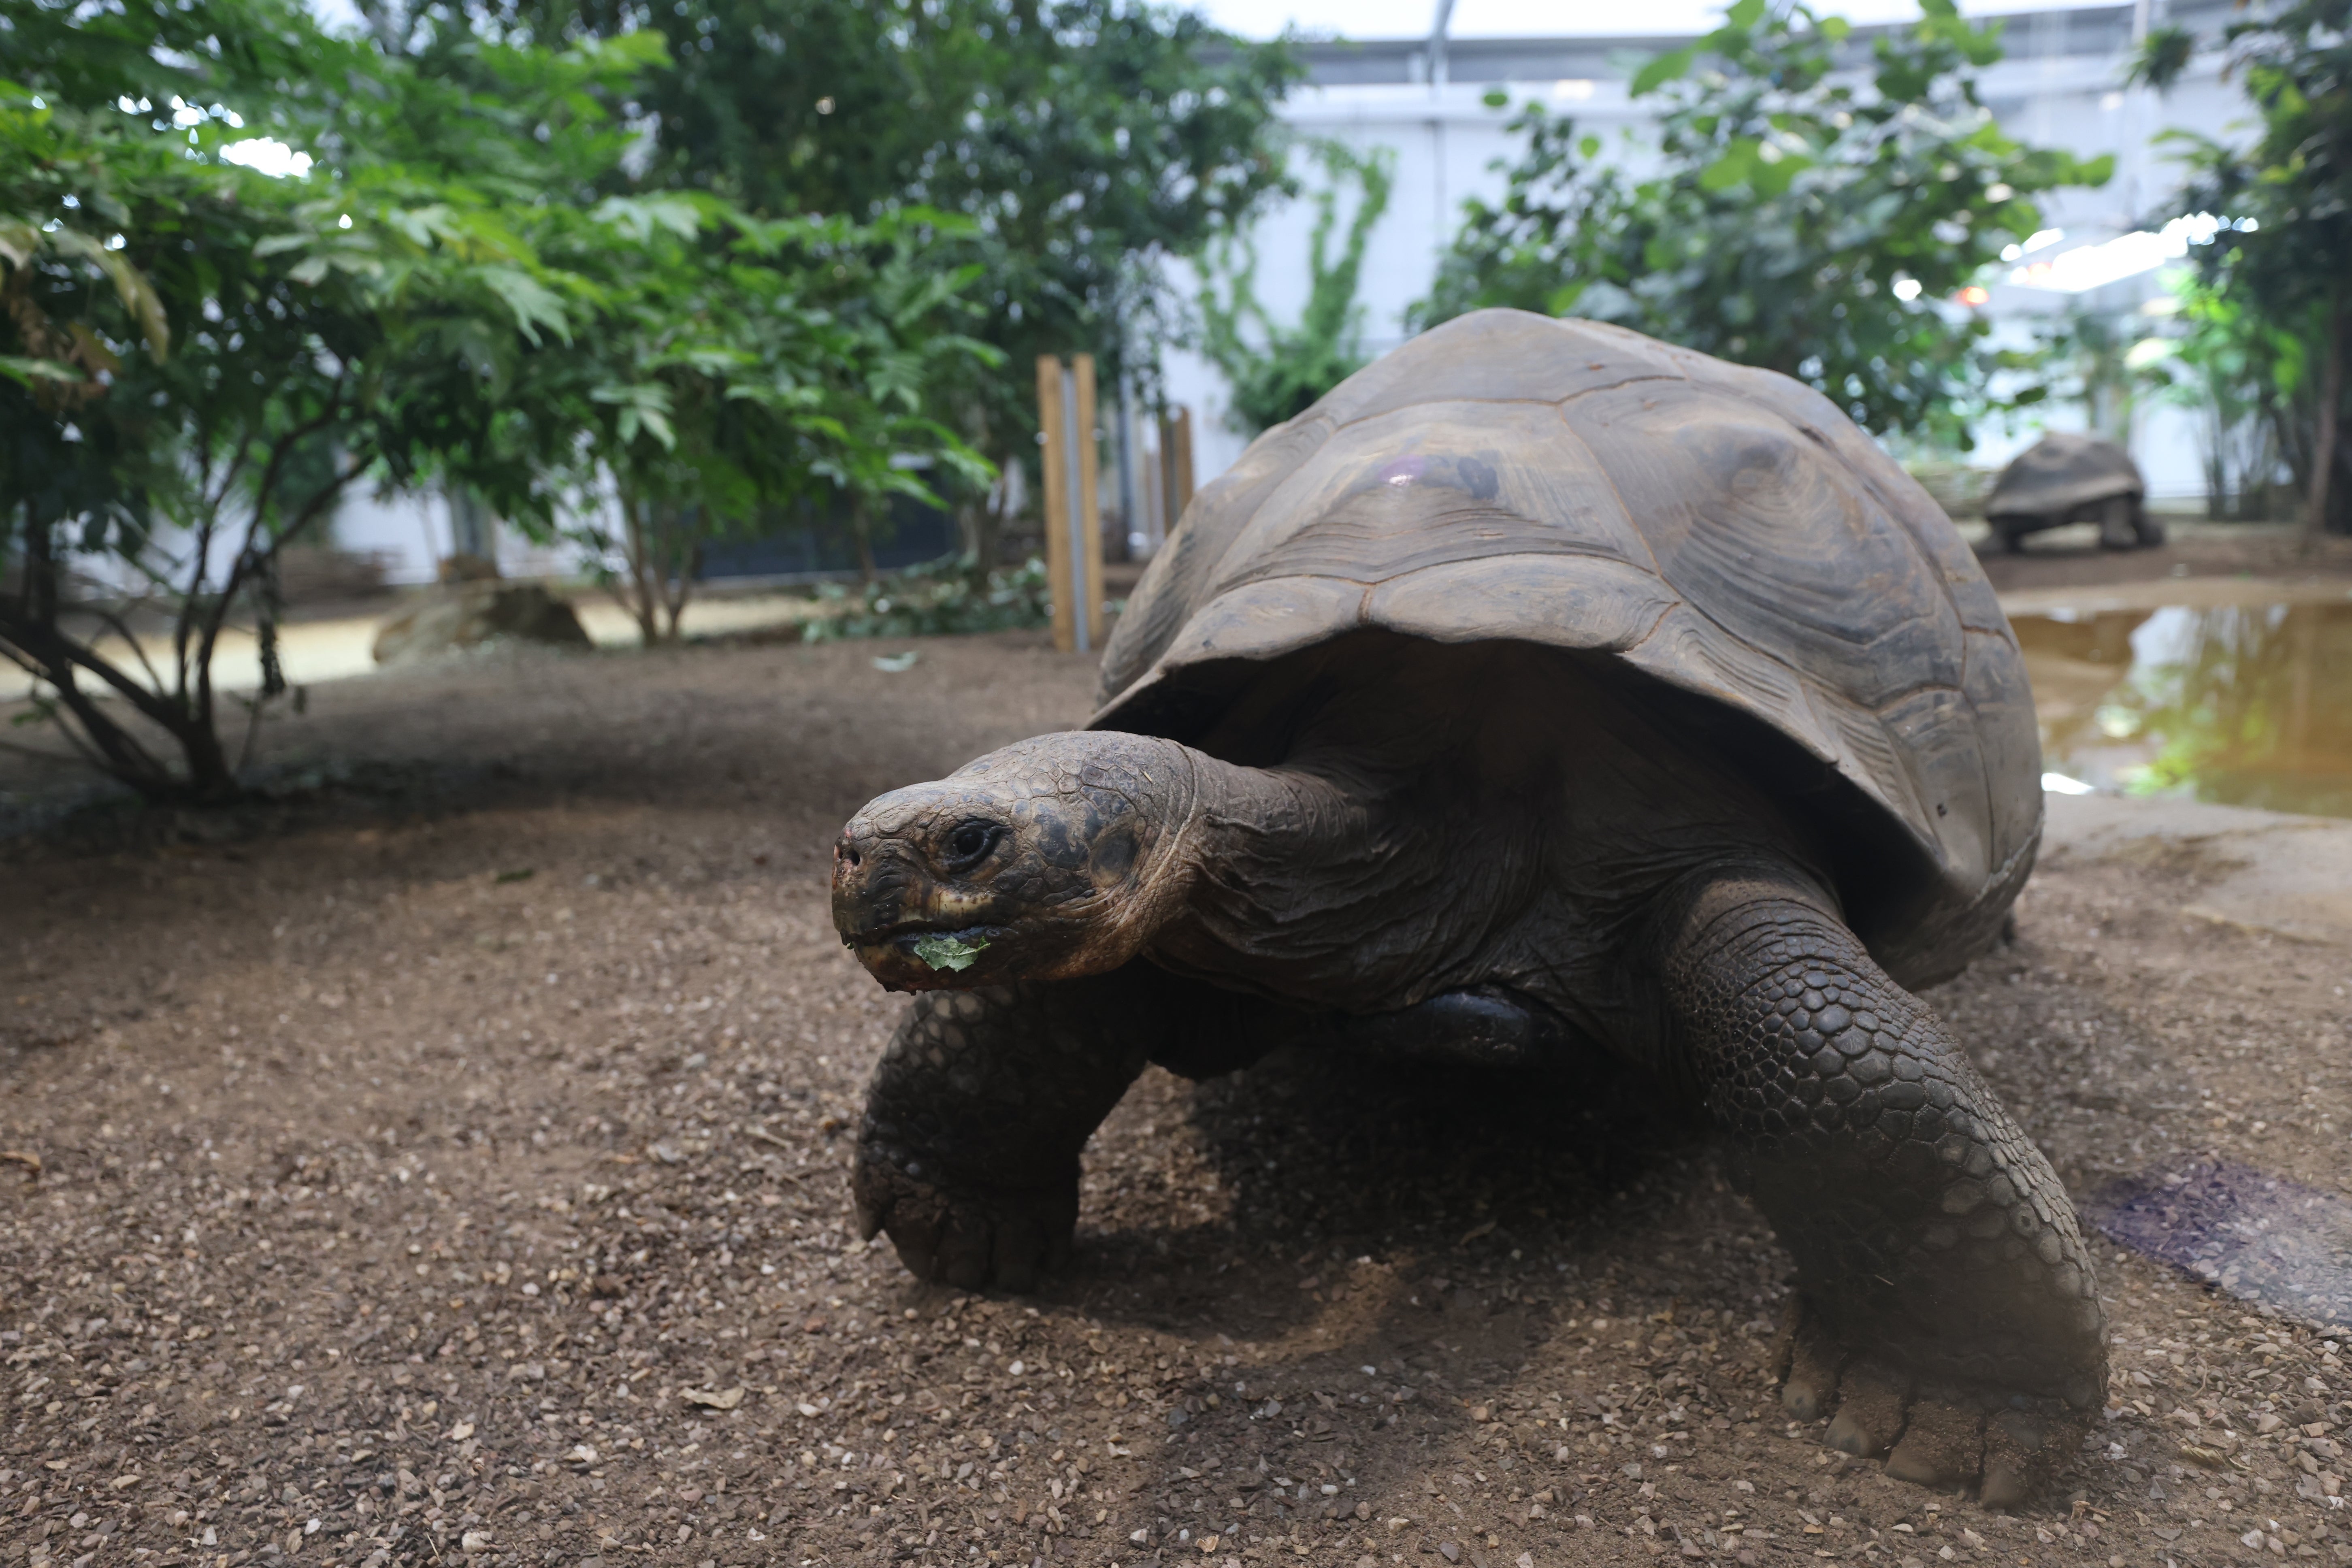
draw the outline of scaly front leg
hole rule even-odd
[[[1100,977],[919,994],[874,1073],[861,1130],[853,1187],[862,1235],[887,1230],[904,1264],[919,1278],[970,1288],[1034,1289],[1041,1270],[1058,1265],[1067,1255],[1077,1211],[1080,1150],[1141,1070],[1156,1037],[1151,1002],[1166,979],[1140,964]]]
[[[1888,1473],[1924,1484],[1980,1484],[1988,1505],[2014,1504],[2079,1438],[2105,1389],[2105,1321],[2074,1209],[2047,1161],[1993,1098],[1939,1020],[1881,971],[1817,890],[1793,872],[1722,876],[1684,895],[1665,923],[1664,976],[1678,1068],[1693,1077],[1718,1123],[1737,1141],[1756,1201],[1797,1260],[1802,1306],[1791,1337],[1783,1402],[1801,1418],[1837,1408],[1827,1440],[1855,1455],[1890,1454]]]

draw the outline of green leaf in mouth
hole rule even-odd
[[[961,972],[970,967],[988,943],[983,938],[968,942],[951,935],[932,934],[922,937],[914,945],[914,953],[935,971]]]

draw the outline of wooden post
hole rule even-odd
[[[1165,528],[1172,535],[1194,493],[1192,435],[1189,406],[1179,405],[1161,420],[1161,482],[1163,487]]]
[[[1065,652],[1089,652],[1100,647],[1104,635],[1102,599],[1102,550],[1097,499],[1097,456],[1095,444],[1096,393],[1092,356],[1081,354],[1066,369],[1056,356],[1039,356],[1037,382],[1042,435],[1046,553],[1055,647]]]
[[[1074,354],[1069,385],[1071,401],[1070,437],[1077,454],[1078,507],[1070,527],[1079,601],[1085,615],[1077,622],[1076,652],[1097,650],[1104,642],[1103,545],[1098,495],[1097,398],[1093,355]]]
[[[1063,370],[1059,357],[1041,354],[1036,362],[1037,394],[1040,420],[1044,523],[1054,640],[1057,650],[1071,651],[1075,646],[1068,543],[1070,502],[1062,392]]]

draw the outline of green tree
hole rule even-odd
[[[1321,141],[1311,149],[1327,179],[1314,196],[1317,216],[1309,237],[1308,296],[1296,327],[1280,327],[1268,316],[1256,294],[1257,253],[1248,236],[1222,237],[1207,251],[1198,303],[1202,353],[1224,374],[1233,390],[1228,419],[1244,434],[1253,435],[1295,416],[1366,363],[1358,285],[1369,236],[1386,209],[1392,184],[1393,157],[1386,148],[1360,156],[1337,142]],[[1356,203],[1339,258],[1328,255],[1341,196],[1350,184],[1356,188]]]
[[[556,527],[561,502],[595,481],[708,531],[854,466],[861,470],[908,450],[969,465],[969,453],[919,410],[931,376],[966,350],[941,323],[971,274],[935,258],[943,220],[760,224],[715,197],[607,195],[635,139],[609,111],[662,48],[651,33],[552,50],[477,39],[434,68],[328,35],[282,0],[215,0],[205,16],[213,79],[143,82],[137,52],[110,79],[66,47],[26,51],[41,74],[0,87],[0,651],[35,679],[37,705],[90,760],[151,797],[218,801],[239,793],[238,769],[218,734],[212,657],[236,617],[252,622],[261,645],[263,703],[284,687],[275,657],[277,563],[353,483],[460,486],[530,531]],[[43,0],[0,0],[0,14],[34,42],[89,19],[104,43],[110,14],[60,16]],[[264,130],[318,156],[306,177],[272,178],[246,167]]]
[[[593,355],[601,371],[581,421],[592,432],[583,488],[610,491],[618,527],[593,512],[575,520],[570,531],[610,562],[605,579],[637,623],[646,644],[674,639],[709,541],[754,532],[791,503],[836,490],[849,496],[866,548],[865,517],[892,493],[939,503],[920,474],[927,468],[984,483],[988,467],[929,411],[941,385],[995,352],[954,329],[971,310],[963,297],[976,269],[942,264],[937,251],[960,237],[962,223],[918,209],[862,226],[836,219],[752,220],[712,197],[610,198],[592,216],[625,226],[639,245],[604,288]]]
[[[2077,304],[2045,332],[2042,344],[2042,369],[2048,399],[2080,405],[2089,433],[2127,446],[2137,396],[2150,378],[2137,357],[2144,336],[2134,313],[2087,309]]]
[[[2306,0],[2259,9],[2229,23],[2219,39],[2228,71],[2242,83],[2259,117],[2252,142],[2241,147],[2189,132],[2169,132],[2189,168],[2184,205],[2229,220],[2191,258],[2201,280],[2211,292],[2310,352],[2276,362],[2293,413],[2282,431],[2284,454],[2305,496],[2305,526],[2314,537],[2326,531],[2352,531],[2352,463],[2344,440],[2347,338],[2352,331],[2352,0]],[[2137,68],[2137,79],[2164,89],[2179,77],[2199,47],[2186,30],[2163,27],[2150,34]]]
[[[1866,427],[1966,447],[1968,419],[1996,371],[2018,362],[1987,348],[1988,324],[1948,303],[2010,245],[2042,226],[2033,195],[2062,186],[2104,183],[2112,163],[2024,147],[2004,135],[1979,98],[1974,74],[2000,58],[2000,25],[1964,22],[1950,0],[1923,0],[1920,21],[1874,40],[1866,81],[1840,69],[1848,24],[1799,4],[1738,0],[1716,32],[1646,64],[1631,83],[1634,97],[1658,100],[1657,172],[1639,179],[1602,159],[1602,144],[1538,102],[1527,105],[1511,123],[1528,142],[1499,205],[1473,200],[1430,296],[1413,314],[1423,327],[1481,306],[1500,305],[1611,321],[1711,354],[1781,372],[1818,388]]]
[[[1024,368],[1043,353],[1095,353],[1108,387],[1154,374],[1157,344],[1173,334],[1183,303],[1168,291],[1165,259],[1193,255],[1286,187],[1275,106],[1303,70],[1286,44],[1251,44],[1213,28],[1193,12],[1143,0],[693,0],[647,9],[611,0],[478,0],[479,12],[550,42],[658,29],[670,58],[615,108],[655,131],[635,186],[714,191],[768,218],[831,214],[866,222],[900,205],[921,205],[969,220],[953,253],[982,270],[966,293],[978,310],[963,330],[996,349],[1016,374],[998,374],[971,361],[943,394],[942,416],[996,464],[1034,460],[1035,416]],[[465,33],[438,10],[390,12],[375,0],[383,30],[418,50],[446,49]],[[967,520],[989,561],[1000,518]]]
[[[2147,374],[2165,399],[2190,411],[2198,424],[2209,516],[2217,520],[2260,521],[2274,516],[2282,462],[2303,422],[2295,391],[2306,382],[2307,345],[2290,331],[2259,317],[2243,300],[2223,293],[2191,273],[2176,286],[2177,312]]]
[[[551,433],[519,416],[507,390],[535,353],[569,331],[571,283],[543,266],[509,214],[475,188],[386,167],[335,182],[268,178],[228,157],[253,128],[294,129],[261,108],[247,64],[301,62],[305,110],[367,65],[365,52],[320,35],[303,13],[255,0],[210,14],[212,80],[176,68],[151,87],[134,52],[111,75],[92,68],[118,19],[99,12],[90,58],[30,49],[19,61],[42,72],[0,89],[0,652],[35,679],[37,712],[53,718],[89,760],[153,798],[219,799],[236,793],[236,768],[217,731],[213,658],[234,615],[257,623],[266,700],[284,689],[275,654],[277,563],[284,547],[315,528],[349,484],[372,468],[396,483],[434,464],[459,473],[516,510],[545,504],[530,482]],[[627,67],[622,50],[545,63],[541,83],[556,98]],[[58,31],[58,13],[37,0],[12,0],[6,14],[17,37]]]

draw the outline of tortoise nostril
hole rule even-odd
[[[856,849],[851,848],[845,851],[845,858],[848,865],[854,869],[861,865],[861,858]]]

